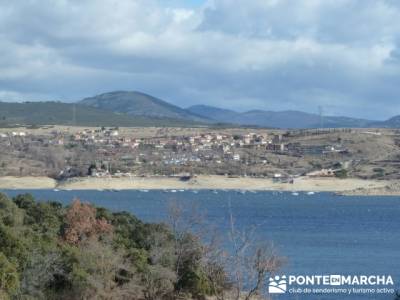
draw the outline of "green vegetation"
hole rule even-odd
[[[193,126],[199,124],[194,121],[186,120],[181,120],[170,118],[163,118],[140,116],[131,116],[121,113],[117,113],[83,105],[57,102],[36,102],[12,103],[0,102],[0,127],[8,127],[18,125],[27,125],[31,126],[46,125],[66,125],[89,126],[121,126],[125,127],[148,126],[163,126],[180,127]]]
[[[371,177],[376,179],[377,177],[378,179],[381,178],[385,176],[385,170],[382,168],[373,168],[373,172],[374,172],[372,176]]]
[[[76,201],[66,209],[56,202],[38,203],[29,195],[20,195],[11,200],[0,194],[0,299],[94,299],[122,299],[129,295],[129,299],[149,299],[160,299],[166,296],[171,297],[178,293],[201,297],[212,292],[209,281],[204,275],[200,261],[200,245],[191,235],[186,235],[180,243],[190,243],[191,247],[182,257],[182,263],[178,267],[175,246],[175,239],[171,231],[166,225],[156,224],[146,224],[126,212],[116,213]]]
[[[337,178],[344,179],[348,177],[348,173],[346,169],[341,169],[334,172],[334,173]]]
[[[196,121],[209,123],[209,119],[192,113],[189,111],[152,96],[140,92],[132,91],[114,91],[83,99],[78,103],[85,105],[117,113],[121,113],[138,116],[149,116]]]
[[[127,212],[111,212],[103,208],[97,208],[76,199],[70,206],[64,207],[56,202],[36,202],[32,196],[28,194],[18,196],[11,199],[0,193],[0,299],[172,299],[206,299],[208,295],[214,295],[215,299],[225,299],[225,291],[234,290],[237,295],[243,295],[242,287],[244,283],[230,280],[222,259],[227,256],[218,249],[201,243],[199,236],[180,229],[176,225],[180,223],[178,208],[172,216],[174,227],[161,224],[146,224]],[[244,252],[240,250],[240,255],[232,256],[229,262],[230,266],[246,266],[242,269],[234,268],[234,274],[240,278],[251,278],[249,273],[254,271],[256,283],[245,299],[252,299],[262,288],[267,275],[276,270],[280,261],[274,256],[264,256],[267,250],[257,249],[254,256],[242,256]],[[250,249],[245,244],[239,249]]]

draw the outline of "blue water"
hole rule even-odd
[[[206,215],[207,222],[216,226],[222,235],[226,235],[229,224],[229,210],[233,213],[237,228],[242,229],[257,226],[256,235],[258,239],[272,241],[281,255],[287,257],[288,262],[280,273],[285,274],[315,275],[320,274],[365,275],[392,275],[395,284],[394,288],[400,289],[400,197],[376,197],[338,196],[327,193],[318,193],[314,195],[301,194],[295,197],[290,193],[264,192],[250,193],[240,193],[233,191],[200,191],[196,193],[188,191],[174,193],[162,191],[143,192],[139,191],[88,191],[16,190],[5,190],[10,197],[25,191],[31,193],[39,200],[55,200],[67,205],[75,197],[115,211],[129,211],[145,221],[153,222],[166,221],[168,202],[173,201],[182,202],[185,207],[195,206]],[[393,299],[393,295],[375,295],[368,294],[360,296],[332,295],[318,295],[298,296],[286,294],[276,296],[272,299]]]

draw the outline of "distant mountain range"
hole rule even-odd
[[[230,110],[216,108],[216,107],[201,105],[197,105],[187,108],[191,112],[203,116],[207,116],[216,121],[221,122],[227,122],[237,124],[241,124],[254,125],[264,127],[287,128],[317,128],[323,125],[323,127],[335,128],[340,127],[368,127],[368,124],[373,121],[368,120],[345,117],[325,116],[322,121],[319,115],[307,113],[299,111],[273,111],[253,110],[241,113]]]
[[[320,115],[298,111],[275,111],[253,110],[241,112],[204,105],[195,105],[185,109],[171,104],[165,101],[143,93],[134,91],[115,91],[84,99],[74,103],[48,102],[30,102],[20,103],[0,102],[0,126],[11,126],[16,124],[35,125],[50,125],[54,124],[67,125],[96,126],[205,126],[213,125],[236,126],[252,126],[274,128],[318,128],[322,125],[326,128],[364,128],[373,127],[400,128],[400,116],[396,116],[385,121],[377,121],[348,117],[324,116],[321,123]]]

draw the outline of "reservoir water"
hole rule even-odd
[[[195,191],[127,191],[96,191],[92,190],[76,191],[29,190],[7,190],[1,191],[11,196],[27,192],[33,194],[39,201],[54,200],[68,205],[74,197],[116,211],[129,211],[145,221],[152,222],[166,221],[168,202],[177,201],[188,207],[194,204],[206,215],[206,221],[216,226],[222,235],[226,235],[229,224],[229,211],[232,211],[237,227],[242,229],[257,226],[256,234],[258,239],[272,241],[281,255],[287,257],[288,262],[279,274],[310,275],[391,275],[395,285],[388,288],[400,289],[400,197],[386,197],[370,196],[366,197],[350,196],[339,196],[328,193],[318,193],[311,195],[301,192],[296,195],[286,192]],[[287,293],[283,295],[276,295],[272,299],[394,299],[393,294],[333,295],[297,295]]]

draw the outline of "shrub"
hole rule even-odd
[[[19,277],[16,266],[8,260],[6,256],[1,252],[0,253],[0,296],[4,295],[5,296],[0,298],[3,299],[9,296],[7,295],[13,295],[18,290],[19,286]]]
[[[348,177],[348,173],[347,170],[343,169],[339,169],[341,170],[335,171],[335,173],[334,173],[337,178],[344,179]]]

